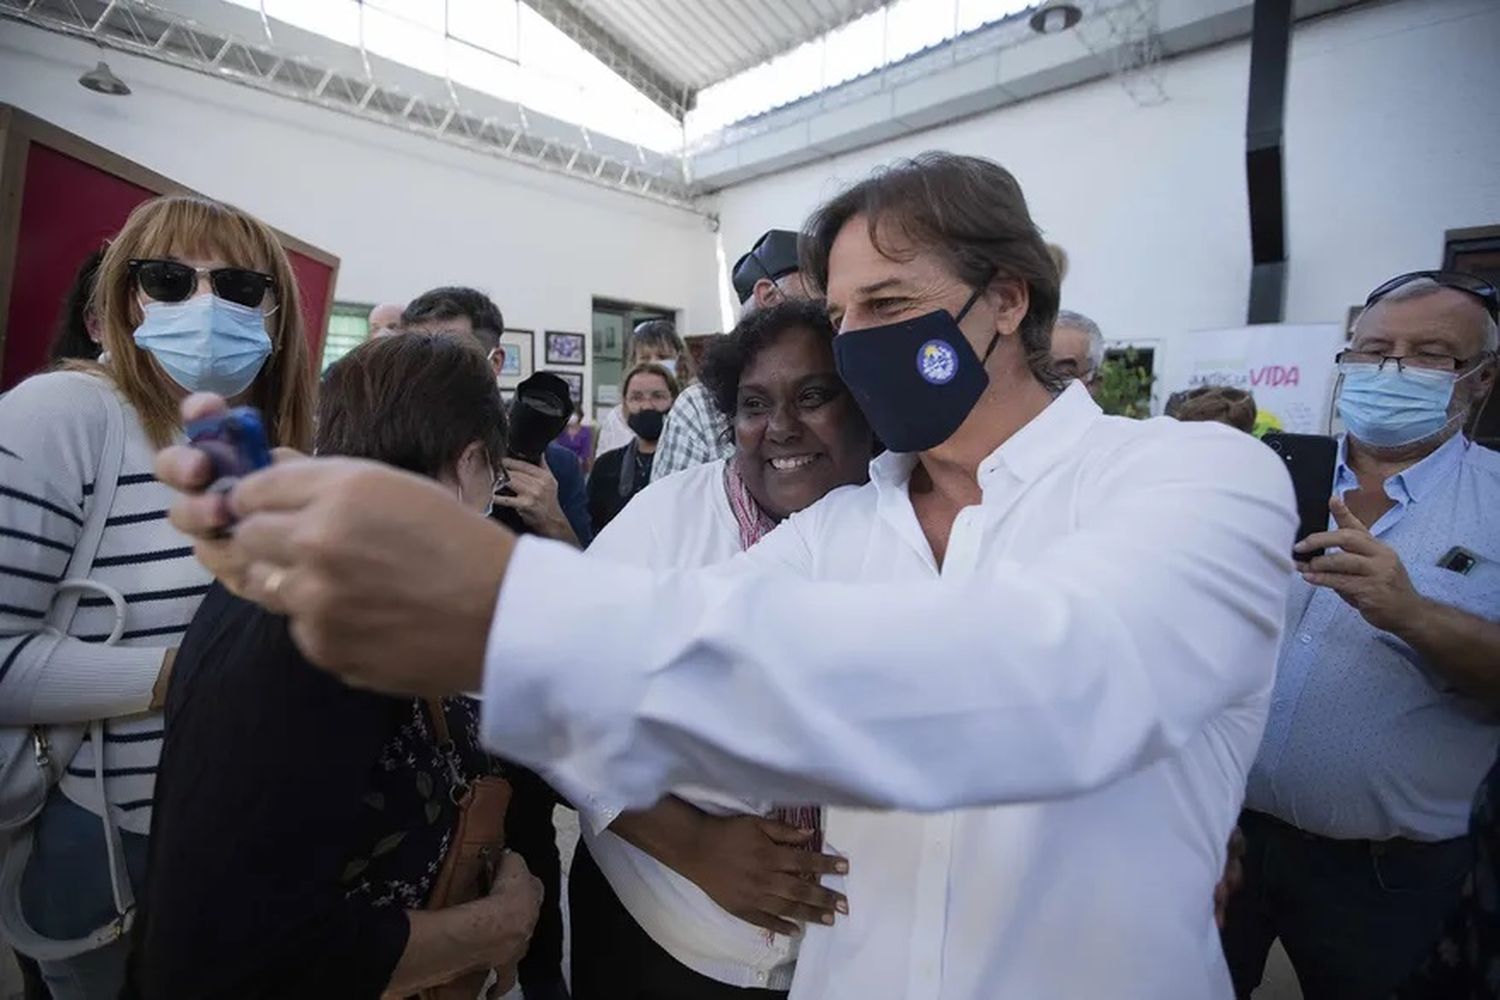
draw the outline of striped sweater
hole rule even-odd
[[[0,725],[106,720],[103,752],[107,795],[122,830],[148,833],[155,776],[162,745],[162,716],[147,709],[166,649],[177,646],[209,585],[210,576],[193,557],[190,541],[171,527],[166,518],[173,493],[151,475],[155,451],[129,404],[125,402],[125,447],[119,482],[90,578],[119,591],[128,603],[123,635],[117,646],[102,645],[116,621],[110,600],[86,591],[65,639],[42,632],[43,622],[93,502],[94,480],[105,440],[108,382],[90,375],[63,371],[33,377],[0,398]],[[94,784],[96,746],[88,739],[69,766],[59,787],[74,802],[102,815]]]

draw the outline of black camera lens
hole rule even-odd
[[[540,466],[547,445],[558,437],[566,427],[573,408],[567,383],[556,375],[544,371],[537,372],[519,384],[510,410],[507,449],[510,457]]]

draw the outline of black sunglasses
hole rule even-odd
[[[181,302],[193,296],[196,290],[199,275],[207,274],[214,294],[231,302],[253,308],[261,305],[267,291],[275,288],[275,279],[269,274],[244,268],[230,267],[210,269],[196,268],[177,261],[157,259],[130,259],[127,264],[130,273],[142,292],[155,301],[171,303]]]
[[[1443,287],[1465,292],[1480,299],[1493,321],[1500,322],[1500,293],[1492,283],[1466,273],[1437,270],[1425,270],[1406,273],[1393,278],[1374,289],[1367,298],[1364,308],[1368,308],[1396,289],[1417,280],[1429,280]]]

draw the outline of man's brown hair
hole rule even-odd
[[[945,258],[953,274],[973,289],[984,287],[997,278],[1020,279],[1029,289],[1029,308],[1018,329],[1029,369],[1038,380],[1054,391],[1062,387],[1050,364],[1050,334],[1059,307],[1060,283],[1057,265],[1030,216],[1020,185],[1006,169],[986,159],[941,152],[930,152],[882,168],[817,209],[805,225],[800,244],[802,273],[813,286],[826,293],[830,251],[841,229],[856,216],[864,216],[872,243],[886,258],[899,259],[879,241],[881,226],[891,227],[918,248],[934,250]]]

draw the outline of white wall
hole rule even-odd
[[[717,239],[694,215],[185,71],[110,52],[108,60],[136,91],[124,100],[89,93],[73,81],[98,57],[94,47],[0,20],[0,97],[206,192],[231,200],[343,258],[338,297],[358,301],[400,299],[440,283],[470,283],[492,292],[515,327],[589,330],[591,297],[600,295],[677,308],[689,334],[721,329],[719,251],[731,263],[767,227],[797,227],[816,203],[881,162],[935,147],[993,157],[1018,174],[1039,222],[1073,257],[1064,302],[1097,318],[1112,339],[1152,339],[1174,332],[1242,323],[1250,269],[1243,158],[1248,41],[1176,59],[1160,68],[1168,103],[1139,108],[1114,81],[1104,80],[727,189],[712,199],[723,220]],[[1338,321],[1378,280],[1404,269],[1438,265],[1444,229],[1500,222],[1500,4],[1490,0],[1378,0],[1350,11],[1297,24],[1288,86],[1287,168],[1290,270],[1288,321]]]
[[[591,298],[601,296],[678,309],[684,333],[719,330],[713,234],[700,216],[159,63],[111,52],[104,57],[135,92],[125,99],[98,95],[79,86],[75,79],[101,56],[92,45],[0,20],[0,101],[8,102],[214,197],[229,201],[342,258],[336,297],[348,301],[402,301],[439,284],[468,284],[488,291],[502,306],[508,325],[537,330],[537,364],[542,364],[542,329],[591,331]]]
[[[1112,340],[1151,339],[1172,332],[1243,324],[1250,270],[1243,149],[1250,44],[1246,40],[1175,60],[1160,69],[1168,103],[1141,108],[1112,80],[1103,80],[727,189],[719,195],[722,235],[731,258],[772,225],[795,228],[818,202],[881,163],[932,148],[991,157],[1018,175],[1037,221],[1072,257],[1063,304],[1096,317]],[[1377,282],[1402,270],[1440,266],[1444,229],[1500,223],[1500,3],[1490,0],[1396,0],[1300,23],[1295,28],[1289,81],[1286,143],[1290,270],[1286,318],[1294,322],[1339,321]]]

